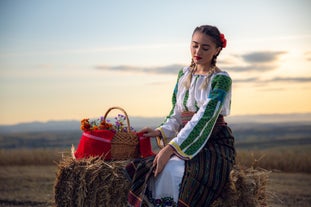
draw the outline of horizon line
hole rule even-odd
[[[291,113],[276,113],[256,114],[239,114],[226,116],[227,119],[232,119],[242,117],[250,117],[255,116],[259,118],[259,117],[278,116],[290,116],[294,115],[297,116],[301,116],[305,118],[308,118],[311,122],[311,112],[296,112],[298,113],[293,112]],[[26,124],[35,123],[41,123],[60,122],[65,122],[76,121],[80,121],[80,119],[48,119],[50,120],[42,121],[38,120],[19,122],[9,124],[1,123],[0,122],[0,126],[10,126]],[[139,118],[144,119],[162,119],[164,120],[166,116],[131,116],[130,121],[132,118],[135,119]],[[279,117],[273,117],[276,118],[281,118]]]

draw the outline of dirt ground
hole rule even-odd
[[[267,187],[267,193],[270,197],[269,202],[269,206],[276,207],[311,207],[311,174],[287,173],[271,173],[269,177],[269,183]]]
[[[0,171],[0,206],[13,207],[17,206],[22,207],[30,206],[34,207],[53,206],[53,187],[57,169],[56,166],[1,166]]]
[[[11,207],[41,207],[54,206],[53,188],[57,169],[57,166],[0,166],[0,206]],[[278,173],[272,172],[270,176],[267,188],[267,193],[269,197],[268,202],[268,206],[275,207],[311,207],[311,174],[287,173]]]

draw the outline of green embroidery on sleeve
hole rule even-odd
[[[189,89],[188,89],[185,94],[183,101],[183,106],[184,106],[186,111],[188,111],[187,103],[189,95]]]
[[[184,153],[192,157],[202,146],[209,137],[213,129],[213,127],[220,113],[222,106],[227,94],[231,87],[232,81],[230,77],[223,75],[216,75],[212,81],[212,88],[208,98],[210,99],[207,105],[204,113],[202,117],[198,122],[189,135],[180,146],[180,149],[184,151]]]
[[[175,86],[172,97],[172,106],[171,110],[169,114],[165,119],[164,122],[160,125],[161,127],[174,112],[174,110],[176,103],[177,99],[176,95],[177,97],[178,88],[178,84],[180,79],[184,74],[183,69],[181,69],[178,74],[177,81],[175,85]]]
[[[203,129],[204,127],[210,120],[213,116],[215,108],[216,108],[218,101],[216,100],[210,100],[202,117],[193,129],[185,141],[181,144],[180,148],[183,150],[184,149],[188,146],[194,142],[194,141],[199,135]],[[211,129],[209,128],[208,130],[208,128],[204,130],[207,131]]]
[[[213,78],[212,83],[212,90],[220,89],[226,91],[227,93],[230,89],[232,84],[232,81],[230,77],[225,75],[217,75]]]

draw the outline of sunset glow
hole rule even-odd
[[[229,72],[233,80],[232,115],[287,113],[311,113],[311,33],[310,14],[311,2],[306,0],[265,0],[256,2],[240,0],[236,1],[197,1],[195,5],[191,2],[183,0],[145,2],[141,1],[35,1],[4,0],[0,5],[0,124],[13,124],[23,122],[57,120],[79,120],[85,117],[93,117],[103,115],[108,108],[116,105],[124,107],[131,116],[153,117],[166,116],[169,112],[171,105],[171,96],[177,76],[178,70],[190,64],[190,52],[189,48],[192,31],[197,26],[204,24],[216,25],[228,40],[228,46],[221,52],[217,62],[218,67]]]

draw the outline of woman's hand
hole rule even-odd
[[[155,167],[154,176],[156,177],[163,169],[171,157],[174,153],[174,150],[169,144],[159,151],[159,152],[155,157],[153,163],[153,167]]]
[[[148,127],[147,127],[145,128],[144,128],[140,131],[137,133],[143,133],[143,136],[148,137],[156,137],[161,135],[161,132],[159,130],[155,130]]]

